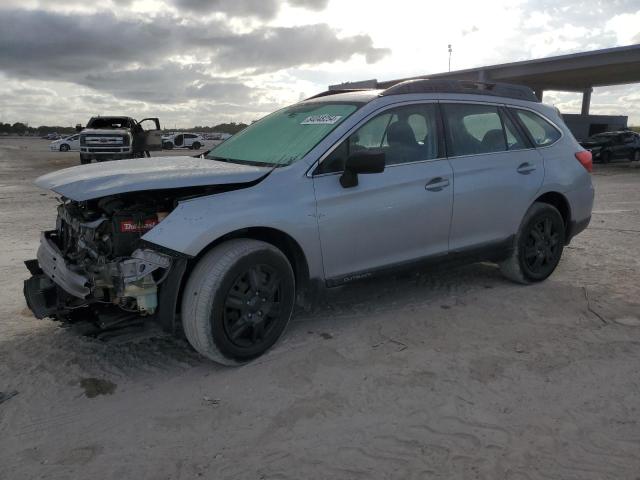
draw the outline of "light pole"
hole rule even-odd
[[[448,69],[449,73],[451,70],[451,61],[452,49],[452,45],[450,44],[448,44],[448,50],[449,56]]]

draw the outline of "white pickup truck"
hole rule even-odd
[[[90,119],[85,129],[80,132],[80,158],[81,164],[91,163],[92,160],[101,161],[135,158],[149,156],[149,151],[157,151],[162,149],[162,143],[159,118],[146,118],[139,122],[130,117],[120,116],[98,116]]]

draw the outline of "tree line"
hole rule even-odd
[[[0,122],[0,134],[21,135],[46,135],[50,133],[68,134],[72,134],[76,131],[74,127],[52,126],[47,126],[31,127],[24,123],[20,122],[16,122],[12,124]]]
[[[47,126],[31,127],[23,122],[7,123],[0,122],[0,135],[4,134],[15,135],[34,135],[43,136],[51,133],[66,134],[70,135],[76,132],[76,128],[69,126]],[[223,123],[212,126],[197,126],[187,129],[183,128],[170,131],[191,131],[203,133],[210,133],[212,132],[234,134],[247,127],[247,124],[231,122],[232,123]]]

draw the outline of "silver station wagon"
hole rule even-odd
[[[414,79],[384,90],[328,91],[267,116],[200,157],[172,157],[126,160],[69,168],[40,177],[35,184],[61,195],[55,230],[43,232],[36,259],[25,262],[31,274],[24,287],[26,299],[35,316],[83,325],[83,332],[103,338],[152,320],[178,335],[183,333],[198,353],[223,364],[242,364],[266,352],[284,332],[296,304],[308,304],[327,288],[407,268],[426,268],[434,262],[495,261],[507,277],[522,284],[545,280],[556,268],[565,245],[589,224],[594,194],[590,176],[592,155],[577,143],[555,108],[541,104],[529,88],[513,85]]]

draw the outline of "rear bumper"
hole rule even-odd
[[[569,229],[567,233],[567,244],[577,235],[583,231],[587,228],[591,219],[591,215],[589,217],[580,221],[572,221],[570,225],[569,224]]]

